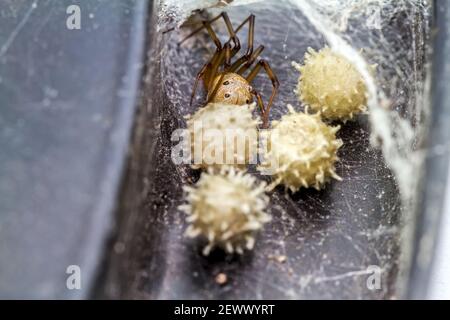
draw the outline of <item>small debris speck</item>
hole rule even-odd
[[[216,283],[220,285],[224,285],[226,284],[228,279],[227,280],[227,275],[224,273],[219,273],[216,277],[215,279]]]
[[[273,260],[279,263],[285,263],[287,259],[288,258],[284,255],[270,255],[269,254],[268,259]]]
[[[116,254],[122,254],[125,250],[125,244],[122,242],[117,242],[114,246],[114,250]]]

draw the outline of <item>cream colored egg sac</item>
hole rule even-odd
[[[203,172],[199,181],[195,186],[185,186],[186,204],[179,207],[187,214],[187,221],[189,225],[186,231],[186,236],[193,238],[201,236],[207,239],[208,243],[202,253],[208,255],[214,246],[222,248],[228,253],[235,253],[242,254],[245,249],[249,250],[253,249],[255,242],[255,235],[263,228],[264,224],[271,220],[269,215],[265,213],[269,200],[264,191],[266,184],[257,180],[256,178],[242,171],[237,171],[232,167],[226,169],[222,168],[221,173]]]
[[[255,119],[252,113],[256,104],[246,105],[235,105],[219,103],[210,103],[188,118],[187,125],[191,140],[191,154],[194,161],[193,167],[197,169],[212,169],[217,172],[223,167],[230,166],[241,169],[245,169],[256,157],[258,145],[258,126],[260,123],[259,119]]]
[[[283,116],[280,121],[273,121],[271,130],[264,133],[265,137],[263,147],[261,151],[264,155],[264,161],[258,170],[264,171],[269,166],[273,167],[273,180],[272,187],[282,184],[293,192],[297,192],[301,187],[308,188],[313,187],[320,190],[330,178],[341,179],[335,172],[335,164],[338,159],[337,153],[339,149],[343,144],[341,140],[336,138],[336,134],[340,127],[332,127],[323,122],[319,114],[311,114],[300,112],[296,112],[291,105],[288,105],[289,113]]]
[[[355,115],[366,111],[367,97],[367,91],[365,83],[361,75],[353,64],[344,57],[334,52],[330,48],[326,47],[317,52],[310,47],[305,55],[304,66],[293,61],[293,65],[300,73],[297,89],[295,91],[299,98],[300,102],[310,107],[313,112],[320,112],[323,118],[331,120],[341,120],[346,121],[352,119]]]

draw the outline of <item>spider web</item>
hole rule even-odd
[[[234,26],[253,13],[256,17],[255,48],[262,43],[265,47],[262,57],[269,61],[281,84],[276,100],[271,110],[270,120],[278,119],[287,112],[286,104],[291,104],[297,109],[303,108],[293,91],[297,84],[299,74],[291,65],[292,60],[302,63],[308,46],[318,50],[327,45],[353,62],[365,80],[369,96],[369,113],[358,117],[356,121],[343,125],[339,135],[345,142],[340,151],[341,160],[336,164],[337,172],[345,180],[326,189],[324,193],[313,196],[306,190],[291,198],[281,191],[271,194],[271,212],[289,215],[293,210],[300,217],[310,209],[309,215],[314,216],[320,212],[330,214],[340,221],[353,221],[346,232],[351,239],[367,236],[362,242],[368,252],[384,251],[375,264],[383,266],[385,273],[394,276],[397,269],[408,264],[398,262],[410,259],[410,245],[414,222],[415,196],[424,157],[423,143],[429,116],[428,93],[430,40],[432,13],[431,2],[424,0],[245,0],[236,0],[225,6],[225,1],[192,1],[161,0],[157,5],[157,30],[168,30],[185,22],[190,25],[197,19],[209,19],[226,9]],[[192,31],[188,26],[164,34],[160,32],[154,40],[155,44],[151,59],[160,62],[159,78],[163,104],[162,123],[167,123],[163,139],[170,141],[170,135],[175,128],[184,127],[183,116],[194,113],[204,103],[204,92],[199,92],[193,106],[188,105],[195,75],[216,49],[206,32],[197,34],[180,47],[176,44]],[[270,95],[272,88],[266,74],[260,73],[252,84],[262,95],[265,102]],[[315,224],[305,224],[300,220],[293,220],[293,226],[281,223],[283,231],[293,235],[306,233]],[[297,245],[298,239],[290,243],[284,234],[280,239],[275,226],[273,232],[264,234],[266,245],[279,238],[282,248]],[[319,229],[320,239],[329,239],[327,232],[341,232],[343,225],[336,224],[327,229]],[[226,29],[222,21],[213,26],[222,42],[228,39]],[[183,168],[176,168],[183,183],[189,183],[191,173]],[[353,267],[364,271],[368,263],[356,255]],[[304,250],[318,245],[311,237],[305,236]],[[239,34],[243,51],[247,47],[246,31],[245,27]],[[311,276],[327,279],[326,272],[322,270]],[[403,240],[402,256],[398,257],[399,239]],[[372,76],[368,67],[377,63],[376,73]],[[349,273],[349,282],[358,280],[354,273]],[[391,295],[391,284],[386,283],[386,294]],[[314,250],[330,254],[327,248],[321,247]],[[295,249],[293,254],[303,254],[305,251]],[[208,9],[199,14],[192,14],[203,8]],[[363,223],[358,230],[353,224]],[[319,263],[323,268],[327,259]],[[317,291],[324,289],[318,284]],[[339,266],[343,263],[335,260]]]
[[[158,26],[162,29],[180,24],[192,15],[194,11],[199,9],[219,7],[219,12],[229,1],[229,6],[251,6],[257,2],[267,6],[291,6],[300,10],[301,14],[291,14],[286,21],[281,21],[270,27],[277,29],[288,29],[280,49],[284,52],[286,47],[295,45],[289,39],[292,33],[301,33],[308,45],[319,49],[325,44],[352,60],[365,79],[369,94],[368,104],[371,127],[371,139],[374,146],[380,147],[389,166],[395,173],[405,204],[411,204],[417,182],[417,171],[422,162],[422,153],[419,147],[425,132],[429,110],[426,97],[427,62],[428,50],[427,42],[430,34],[431,4],[428,0],[313,0],[285,0],[275,4],[270,1],[244,0],[226,1],[208,0],[204,1],[187,0],[183,1],[161,0]],[[301,48],[304,44],[299,44],[298,54],[287,58],[302,62],[303,56]],[[370,75],[369,68],[373,63],[378,65],[375,79]],[[268,37],[277,32],[267,28],[266,33]],[[305,24],[305,16],[310,24]]]

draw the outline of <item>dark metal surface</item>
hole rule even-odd
[[[259,236],[255,250],[241,257],[227,256],[217,250],[208,257],[201,256],[201,241],[184,239],[183,232],[185,228],[184,217],[176,208],[182,201],[181,184],[191,183],[198,178],[198,173],[187,168],[175,166],[170,160],[171,132],[185,125],[183,115],[194,112],[199,105],[189,107],[190,92],[194,77],[209,53],[204,48],[202,42],[178,48],[176,44],[181,36],[177,31],[164,36],[155,32],[155,20],[150,25],[150,32],[154,37],[148,59],[149,70],[138,117],[132,155],[124,185],[119,213],[120,219],[119,234],[110,259],[109,270],[100,293],[102,297],[123,298],[181,298],[186,299],[305,298],[398,298],[397,287],[400,253],[401,220],[399,194],[393,176],[386,166],[381,154],[369,144],[369,129],[366,117],[362,116],[355,122],[345,124],[339,134],[345,144],[339,154],[341,161],[337,166],[337,173],[343,177],[343,182],[333,182],[322,192],[302,190],[299,194],[285,193],[281,187],[270,194],[271,202],[269,210],[274,219]],[[256,15],[256,42],[267,46],[263,56],[269,60],[281,83],[281,91],[273,108],[272,118],[278,118],[286,112],[286,102],[299,106],[293,91],[298,75],[290,65],[292,60],[300,60],[308,46],[322,47],[324,43],[315,32],[302,32],[312,28],[299,11],[293,8],[279,6],[274,1],[229,10],[235,25],[251,12]],[[371,274],[367,268],[372,265],[378,266],[381,271],[381,290],[369,290],[366,281]],[[228,275],[228,283],[222,286],[215,282],[215,277],[219,272]],[[257,85],[262,87],[265,94],[271,85],[260,76]],[[274,21],[287,21],[280,25]]]
[[[146,1],[113,1],[8,0],[0,2],[0,298],[87,298],[103,252],[105,240],[112,222],[115,199],[132,124],[138,82],[140,78],[141,56],[146,8]],[[82,290],[67,290],[66,285],[66,267],[77,264],[81,269]],[[81,10],[81,30],[67,30],[66,25],[66,7],[78,4]]]

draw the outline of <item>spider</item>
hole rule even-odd
[[[202,21],[202,25],[187,36],[178,44],[181,44],[205,28],[216,46],[215,52],[208,62],[201,68],[196,77],[191,97],[190,104],[192,105],[200,80],[203,81],[204,88],[207,93],[207,103],[214,102],[219,102],[229,104],[242,105],[251,103],[255,96],[261,113],[263,122],[263,128],[268,128],[269,112],[279,87],[279,82],[275,74],[266,60],[260,59],[256,62],[264,49],[263,45],[258,46],[254,51],[254,36],[255,16],[252,14],[247,18],[235,29],[234,29],[227,13],[223,12],[210,20]],[[261,95],[250,85],[262,68],[264,69],[272,83],[272,93],[268,103],[265,107]],[[222,44],[212,27],[213,23],[220,19],[221,17],[224,21],[230,37],[228,41]],[[232,63],[231,60],[237,55],[241,48],[241,45],[237,34],[243,27],[248,22],[248,46],[246,52]],[[247,75],[243,74],[250,70]]]

